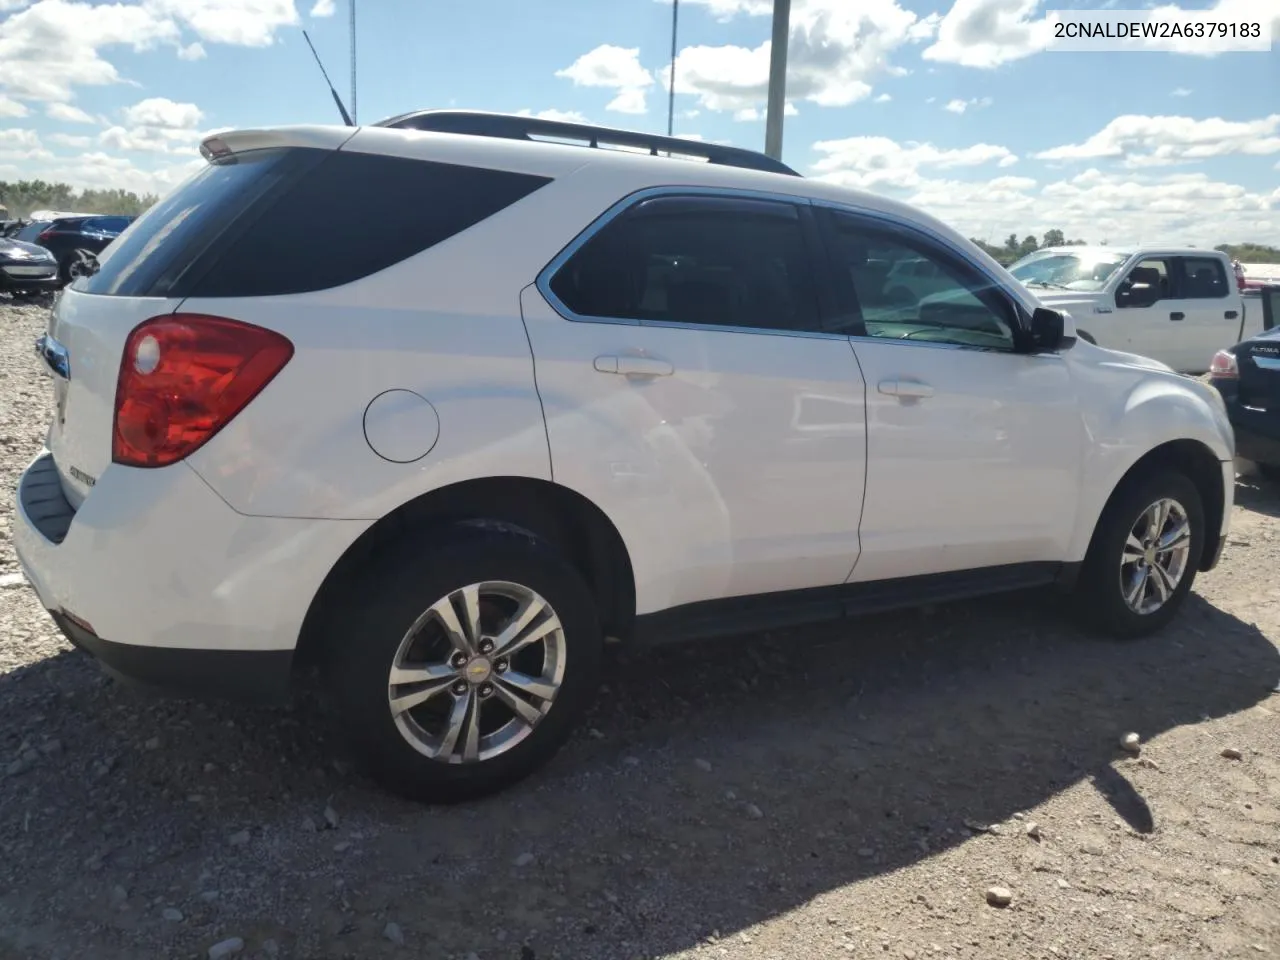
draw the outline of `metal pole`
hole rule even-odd
[[[356,41],[356,0],[349,0],[350,48],[350,58],[351,114],[353,123],[358,123],[357,115],[357,64]]]
[[[672,30],[671,43],[671,64],[669,82],[669,103],[667,133],[669,137],[673,134],[674,99],[675,87],[675,76],[677,53],[678,8],[679,0],[673,0]]]
[[[789,28],[790,0],[774,0],[771,53],[766,124],[766,141],[765,154],[781,161],[786,89],[786,74]]]

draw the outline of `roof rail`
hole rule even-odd
[[[541,138],[582,142],[595,149],[604,145],[645,150],[652,156],[667,153],[680,157],[701,158],[710,163],[795,176],[801,175],[790,167],[759,152],[703,142],[576,123],[506,114],[442,109],[413,111],[377,122],[372,126],[531,141]]]

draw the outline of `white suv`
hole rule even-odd
[[[356,129],[312,127],[219,134],[202,145],[209,165],[129,227],[99,264],[64,291],[37,349],[53,374],[56,408],[44,451],[22,476],[14,543],[30,582],[65,634],[117,676],[191,693],[264,697],[285,693],[299,665],[318,666],[342,727],[373,774],[394,790],[435,802],[478,796],[516,781],[552,757],[593,694],[606,637],[639,644],[770,628],[1025,587],[1056,584],[1105,632],[1132,637],[1165,624],[1221,551],[1233,497],[1233,436],[1217,392],[1152,361],[1075,341],[1069,317],[1045,308],[964,237],[911,207],[805,178],[752,151],[514,117],[427,111]],[[951,281],[908,297],[885,289],[896,264],[926,261]]]

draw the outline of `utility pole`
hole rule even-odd
[[[349,0],[350,59],[350,82],[351,114],[353,123],[358,123],[357,116],[357,65],[356,42],[356,0]]]
[[[786,76],[789,30],[790,0],[774,0],[771,51],[766,122],[766,139],[765,154],[781,161],[786,91]]]
[[[668,137],[673,135],[674,98],[675,88],[675,76],[677,53],[678,10],[679,0],[673,0],[673,7],[671,41],[671,62],[669,82],[669,103],[667,133]]]

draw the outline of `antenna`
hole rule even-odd
[[[335,90],[305,28],[302,32],[328,86],[334,101],[346,126],[356,126]]]
[[[356,32],[356,0],[349,0],[350,61],[350,86],[351,112],[353,119],[358,115],[357,106],[357,77]]]

